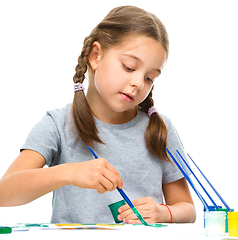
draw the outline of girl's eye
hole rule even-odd
[[[133,72],[136,70],[128,67],[127,67],[124,63],[123,65],[124,69],[128,72]],[[145,80],[150,83],[151,83],[155,82],[150,78],[147,76],[145,76]]]
[[[148,82],[153,83],[153,80],[146,76],[145,77],[145,78]]]
[[[136,70],[128,67],[124,64],[123,65],[124,69],[129,72],[132,72]]]

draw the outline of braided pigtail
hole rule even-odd
[[[145,138],[147,146],[150,152],[154,155],[155,155],[162,160],[170,161],[166,151],[167,143],[167,136],[168,132],[167,127],[164,121],[160,115],[156,112],[155,112],[151,114],[149,123],[145,133]],[[153,107],[154,103],[153,99],[152,98],[152,89],[148,96],[147,97],[139,106],[141,110],[147,114],[149,109],[149,108]]]
[[[80,90],[81,91],[75,91],[72,107],[72,113],[74,121],[75,126],[78,132],[79,137],[89,146],[93,146],[93,142],[103,143],[98,136],[98,132],[96,126],[92,111],[87,101],[84,91]],[[81,54],[78,59],[78,64],[75,69],[76,72],[73,78],[74,83],[83,83],[88,67],[89,62],[88,57],[92,49],[93,42],[96,41],[94,37],[89,36],[85,38],[83,48]]]

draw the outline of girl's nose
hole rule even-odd
[[[136,75],[138,76],[135,76],[131,79],[130,84],[130,86],[135,88],[142,89],[143,89],[144,85],[144,75],[143,77]]]

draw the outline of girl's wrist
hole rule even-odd
[[[173,215],[171,210],[170,207],[164,204],[160,204],[160,205],[165,207],[167,209],[166,212],[167,214],[165,215],[169,216],[168,221],[166,222],[172,223],[173,221]]]
[[[62,186],[70,185],[72,184],[71,179],[70,172],[68,168],[70,167],[68,165],[71,163],[64,163],[66,164],[61,164],[56,166],[54,166],[58,168],[57,171],[57,179],[58,183]]]

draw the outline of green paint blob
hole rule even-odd
[[[167,225],[157,224],[148,224],[143,218],[135,207],[132,208],[133,211],[141,222],[142,222],[143,225],[153,227],[159,228],[162,227]]]
[[[8,234],[12,232],[12,228],[10,227],[2,227],[1,225],[0,230],[0,234]]]

